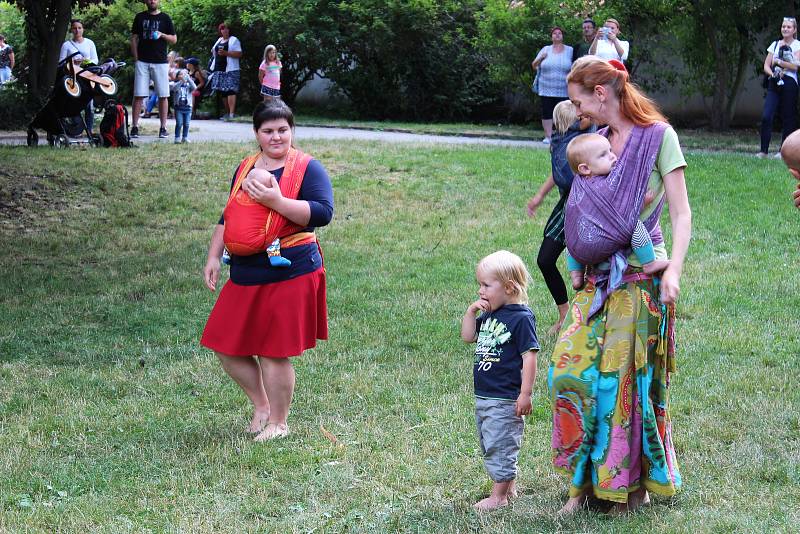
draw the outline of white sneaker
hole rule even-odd
[[[174,144],[180,144],[180,140],[179,138],[175,138],[174,140]]]
[[[773,157],[776,159],[782,159],[782,156],[780,152],[776,152]]]
[[[184,137],[181,142],[185,144],[187,144],[191,143],[190,139],[188,137]]]
[[[543,144],[548,145],[550,144],[550,139],[548,138],[544,138],[542,141]]]

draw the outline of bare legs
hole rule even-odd
[[[546,139],[549,141],[552,135],[553,121],[552,119],[542,119],[542,124],[544,131]]]
[[[139,118],[143,105],[144,97],[134,97],[133,101],[132,112],[132,127],[138,127]]]
[[[262,441],[284,436],[288,434],[287,420],[295,386],[295,373],[292,364],[288,358],[278,358],[236,357],[216,353],[224,370],[241,388],[249,398],[254,408],[254,413],[248,429],[249,432],[258,433],[255,440]]]
[[[236,101],[237,97],[235,93],[227,96],[226,100],[227,100],[226,106],[229,117],[233,117],[235,113]]]
[[[565,303],[557,305],[559,316],[559,318],[556,323],[553,324],[548,331],[548,335],[555,335],[559,334],[562,327],[567,314],[569,310],[569,303]]]
[[[269,421],[270,413],[270,403],[262,379],[262,371],[257,359],[252,357],[233,357],[216,353],[225,372],[238,384],[248,397],[253,405],[254,411],[252,419],[247,429],[251,433],[259,433]]]

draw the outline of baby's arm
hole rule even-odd
[[[488,301],[482,299],[478,299],[469,306],[462,319],[461,337],[464,342],[468,343],[472,343],[477,340],[476,321],[476,316],[479,311],[487,312],[490,308]]]
[[[523,360],[521,391],[516,402],[516,416],[529,415],[532,411],[532,403],[531,399],[533,386],[536,378],[537,364],[537,357],[538,351],[534,350],[530,350],[521,355]]]
[[[566,256],[567,266],[570,272],[570,276],[573,288],[577,291],[583,287],[584,283],[585,266],[572,257],[567,250]]]
[[[667,268],[669,264],[669,260],[656,260],[655,253],[651,237],[641,221],[637,221],[636,227],[631,242],[631,246],[637,258],[643,266],[643,271],[647,274],[655,274],[661,272]]]

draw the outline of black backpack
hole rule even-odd
[[[128,113],[126,108],[122,105],[113,100],[108,100],[105,105],[105,112],[100,124],[100,133],[105,147],[128,147],[132,146],[130,139],[128,124]]]

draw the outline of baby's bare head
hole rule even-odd
[[[784,162],[789,169],[800,171],[800,130],[795,130],[792,134],[787,137],[783,143],[781,149],[781,155]]]
[[[271,184],[270,179],[271,173],[264,169],[254,167],[254,168],[250,170],[247,176],[252,179],[266,186],[270,186]]]

